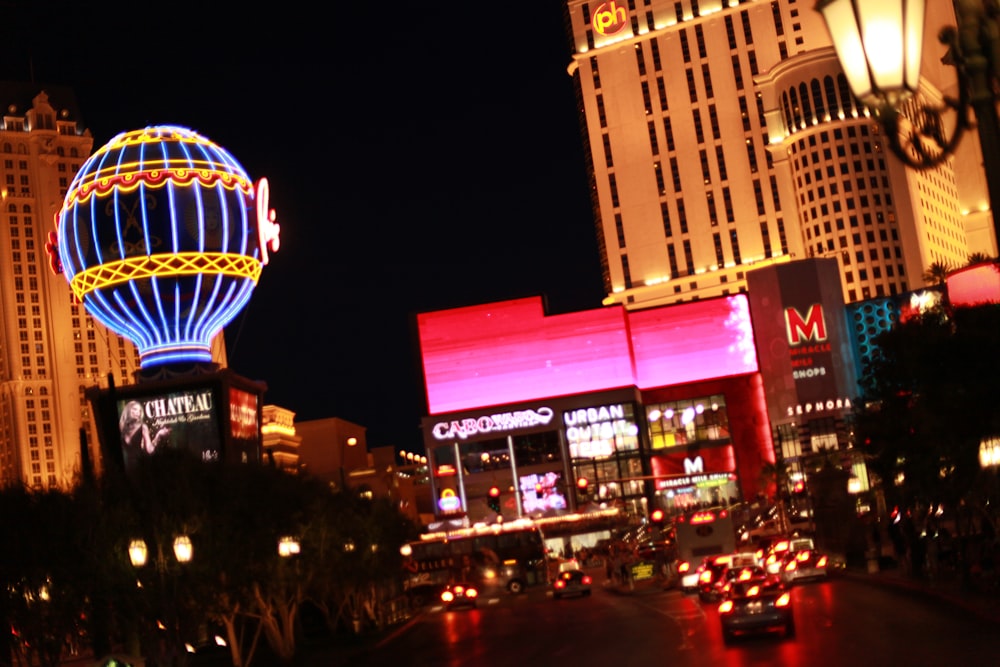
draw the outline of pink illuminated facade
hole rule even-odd
[[[501,513],[506,519],[525,516],[541,517],[596,507],[617,506],[632,514],[644,515],[651,505],[674,510],[699,503],[726,504],[756,495],[760,467],[774,458],[746,295],[739,295],[632,313],[619,306],[568,314],[546,316],[539,297],[420,314],[417,318],[429,412],[423,424],[439,517],[460,516],[476,521],[496,519],[484,500],[493,485],[501,489]],[[580,479],[587,479],[586,491],[579,490]]]

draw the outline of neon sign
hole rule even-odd
[[[597,458],[611,456],[621,445],[625,445],[627,438],[636,436],[638,429],[634,422],[626,417],[625,407],[620,404],[585,408],[565,412],[563,416],[564,423],[567,427],[565,433],[571,458]]]
[[[787,416],[807,415],[813,413],[836,410],[851,409],[852,405],[851,399],[846,397],[839,397],[835,399],[829,399],[825,401],[817,401],[804,404],[799,404],[787,407]]]
[[[480,434],[519,430],[549,424],[554,414],[553,409],[546,407],[541,407],[536,410],[522,410],[438,423],[432,429],[433,436],[438,440],[445,440],[457,438],[464,439]]]
[[[822,304],[818,303],[811,305],[804,319],[797,309],[793,307],[786,307],[785,312],[786,327],[789,345],[798,346],[805,341],[813,340],[818,342],[827,340],[827,333]]]
[[[254,187],[244,169],[225,149],[184,127],[158,126],[120,134],[92,155],[72,180],[56,220],[55,241],[46,244],[52,270],[63,272],[74,295],[95,319],[137,345],[142,368],[180,361],[211,361],[211,341],[247,303],[271,252],[279,248],[280,229],[269,203],[269,185],[263,178]]]
[[[230,410],[230,425],[231,433],[234,438],[251,439],[256,438],[258,433],[257,404],[257,395],[231,387],[229,404]]]
[[[268,248],[276,253],[280,246],[280,225],[275,223],[276,215],[275,211],[269,207],[269,183],[265,177],[258,181],[256,189],[256,206],[258,225],[259,242],[261,251],[261,265],[269,264]]]
[[[692,459],[685,456],[683,463],[685,475],[686,474],[704,473],[704,461],[701,456],[697,456]]]
[[[602,3],[594,10],[592,21],[592,28],[599,34],[606,37],[612,36],[622,31],[628,23],[628,17],[626,8],[619,5],[616,0]]]
[[[461,499],[458,497],[453,489],[444,489],[438,501],[438,508],[444,513],[454,513],[461,510]]]

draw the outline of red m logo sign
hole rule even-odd
[[[793,306],[785,309],[786,328],[789,344],[794,346],[810,340],[817,341],[822,341],[827,339],[825,320],[823,316],[822,304],[814,304],[809,309],[805,319]]]

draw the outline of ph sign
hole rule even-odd
[[[592,22],[592,26],[595,32],[604,37],[609,37],[617,34],[623,30],[628,23],[627,9],[615,0],[610,2],[604,2],[598,5],[593,13]]]

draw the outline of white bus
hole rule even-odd
[[[726,556],[735,552],[737,541],[733,517],[729,509],[718,507],[694,510],[677,515],[674,519],[675,540],[678,560],[677,570],[680,578],[679,585],[685,591],[697,589],[698,569],[707,558],[717,556]]]

